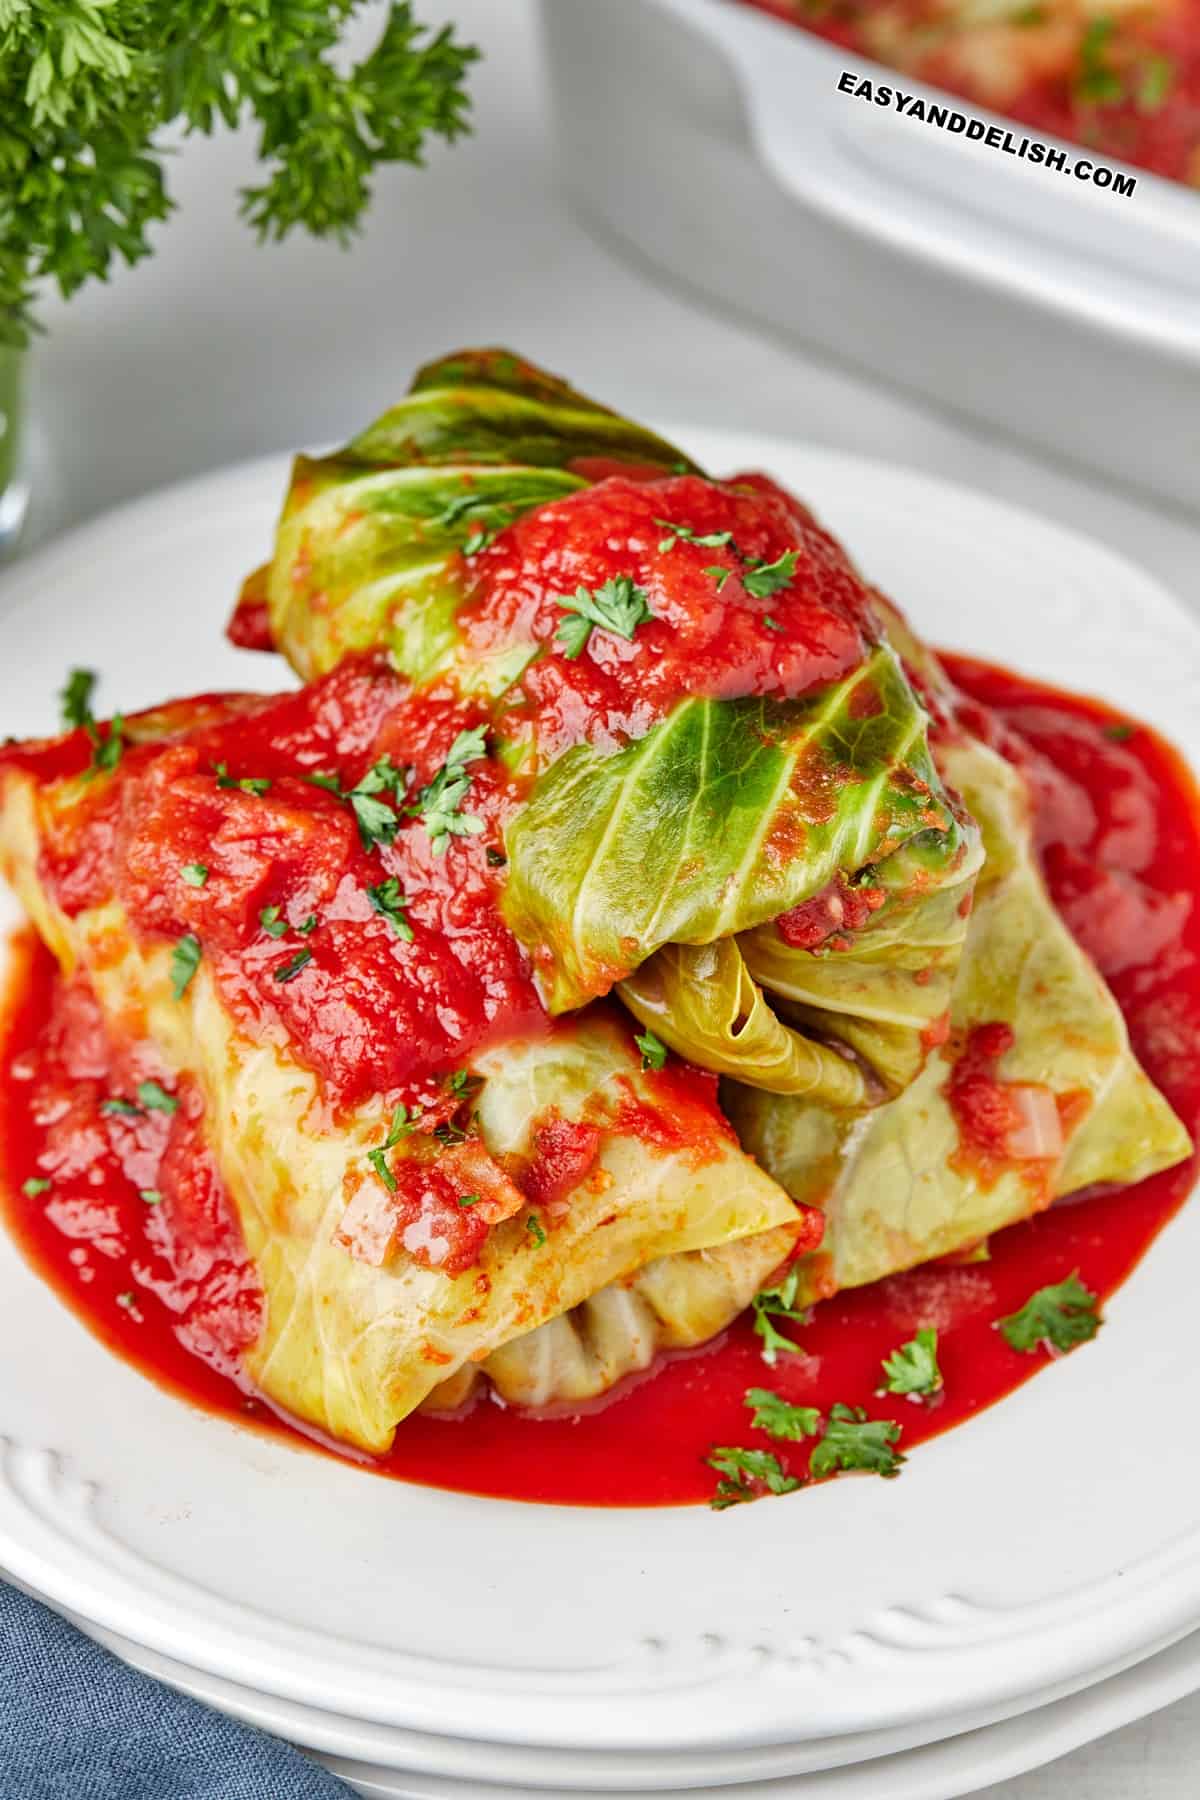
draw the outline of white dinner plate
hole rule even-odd
[[[670,1758],[600,1752],[537,1750],[465,1739],[442,1739],[342,1717],[254,1691],[182,1665],[75,1617],[74,1623],[145,1673],[239,1719],[300,1745],[365,1793],[408,1800],[445,1795],[448,1800],[524,1800],[543,1795],[657,1800],[686,1791],[687,1800],[779,1800],[792,1793],[816,1800],[942,1800],[1020,1773],[1158,1708],[1200,1686],[1200,1634],[1190,1634],[1178,1643],[1098,1680],[1072,1684],[994,1709],[876,1733],[860,1733],[798,1745],[680,1755]]]
[[[1200,1686],[1200,1643],[1190,1637],[1177,1646],[1079,1694],[988,1727],[871,1762],[768,1783],[694,1790],[688,1800],[956,1800],[1038,1768],[1169,1704]],[[529,1800],[528,1790],[499,1789],[485,1784],[397,1774],[388,1768],[372,1768],[324,1756],[320,1759],[366,1800]],[[606,1800],[602,1793],[581,1791],[577,1800]],[[627,1800],[659,1800],[654,1794],[630,1794]]]
[[[1185,1428],[1194,1400],[1195,1267],[1200,1266],[1200,1209],[1185,1208],[1112,1303],[1100,1338],[982,1416],[916,1452],[897,1483],[850,1479],[718,1516],[705,1509],[576,1510],[492,1501],[388,1482],[188,1407],[103,1350],[3,1240],[0,1253],[0,1564],[74,1612],[185,1665],[283,1699],[410,1731],[524,1746],[671,1753],[799,1743],[909,1727],[1035,1699],[1041,1691],[1095,1678],[1200,1624],[1200,1437]],[[683,429],[675,433],[715,469],[765,465],[804,493],[925,635],[1100,694],[1160,725],[1200,767],[1200,631],[1154,581],[1102,548],[1026,513],[906,472],[796,445]],[[278,457],[216,474],[127,506],[50,547],[0,580],[0,732],[47,730],[68,664],[102,669],[101,704],[129,709],[201,687],[282,685],[281,665],[226,647],[219,634],[240,576],[265,554],[286,471]]]

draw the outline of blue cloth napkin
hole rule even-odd
[[[173,1691],[119,1661],[44,1606],[0,1582],[0,1800],[354,1800],[346,1786],[290,1746]]]

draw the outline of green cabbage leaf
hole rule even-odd
[[[326,672],[353,651],[386,647],[400,671],[421,686],[453,662],[459,642],[453,621],[464,596],[463,552],[532,509],[590,485],[593,463],[695,473],[695,466],[677,448],[505,350],[458,352],[420,370],[408,394],[337,452],[323,458],[296,457],[270,563],[250,576],[243,593],[246,604],[265,597],[273,640],[305,680]],[[488,672],[484,682],[497,694],[518,676],[532,649]]]
[[[643,738],[613,754],[578,745],[541,776],[505,834],[510,871],[503,904],[510,927],[530,947],[550,1011],[572,1008],[619,982],[622,1000],[662,1041],[701,1066],[784,1093],[817,1095],[843,1108],[875,1100],[858,1058],[890,1089],[913,1077],[923,1058],[921,1035],[945,1009],[966,932],[971,890],[982,859],[978,832],[944,788],[928,753],[925,715],[893,654],[885,644],[845,680],[795,702],[688,700]],[[871,893],[867,922],[812,949],[789,946],[774,922],[840,879]],[[879,698],[869,717],[855,716],[864,688]]]
[[[972,739],[939,748],[939,761],[982,826],[986,855],[953,994],[950,1039],[898,1095],[858,1122],[825,1106],[728,1082],[722,1099],[744,1145],[797,1199],[822,1207],[827,1218],[824,1245],[801,1263],[800,1303],[966,1248],[1059,1198],[1097,1184],[1131,1184],[1184,1159],[1192,1150],[1188,1134],[1132,1053],[1122,1015],[1108,988],[1060,919],[1044,884],[1033,847],[1028,796],[1022,776],[992,750]],[[945,1091],[956,1047],[975,1026],[999,1022],[1010,1026],[1014,1041],[999,1065],[999,1078],[1026,1094],[1052,1096],[1062,1133],[1041,1158],[1017,1159],[989,1172],[961,1154],[959,1128]]]

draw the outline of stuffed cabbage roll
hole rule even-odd
[[[210,698],[0,752],[0,865],[68,977],[91,987],[111,1035],[126,1045],[158,1108],[202,1112],[203,1137],[262,1286],[261,1328],[242,1351],[245,1380],[276,1406],[344,1442],[375,1453],[387,1447],[396,1424],[448,1376],[657,1259],[770,1233],[774,1260],[819,1238],[820,1222],[742,1154],[716,1103],[715,1082],[677,1064],[644,1067],[631,1020],[608,1002],[551,1022],[495,901],[512,780],[499,763],[471,757],[471,806],[478,828],[438,855],[432,840],[433,801],[418,818],[397,805],[395,754],[432,785],[461,729],[453,715],[435,723],[418,749],[404,731],[404,684],[381,658],[347,665],[295,695]],[[189,1194],[163,1174],[161,1207],[185,1208]],[[123,1093],[110,1104],[136,1116],[139,1099]]]
[[[827,1222],[822,1248],[800,1262],[800,1298],[814,1299],[970,1246],[1065,1196],[1099,1184],[1132,1184],[1189,1156],[1188,1133],[1137,1063],[1116,1001],[1053,907],[1033,851],[1029,794],[1020,772],[987,745],[952,730],[938,749],[939,762],[982,826],[986,852],[945,1036],[910,1087],[855,1128],[826,1109],[729,1085],[723,1098],[742,1142],[797,1198],[821,1206]]]
[[[710,481],[669,446],[503,351],[451,357],[419,374],[411,394],[332,457],[297,461],[270,565],[250,579],[235,634],[275,643],[306,678],[369,646],[387,651],[419,708],[469,702],[521,793],[503,825],[505,921],[531,957],[540,996],[554,1015],[613,991],[660,1042],[703,1069],[855,1111],[901,1089],[922,1067],[925,1034],[947,1007],[982,849],[972,820],[943,785],[928,753],[926,713],[891,646],[871,591],[803,506],[763,477]]]
[[[799,1199],[822,1210],[826,1225],[820,1247],[788,1265],[797,1277],[789,1303],[796,1308],[949,1253],[984,1252],[989,1234],[1093,1185],[1131,1184],[1188,1157],[1189,1135],[1132,1055],[1122,1017],[1109,991],[1056,912],[1036,864],[1028,789],[1020,771],[957,725],[938,732],[937,760],[982,826],[986,853],[950,1013],[923,1069],[901,1095],[860,1116],[731,1082],[723,1085],[722,1101],[745,1147]],[[542,1406],[588,1399],[651,1363],[662,1350],[703,1341],[727,1325],[772,1278],[789,1249],[765,1236],[714,1250],[667,1257],[526,1336],[514,1339],[481,1370],[507,1401]],[[953,696],[935,658],[896,622],[936,705],[953,708]]]
[[[504,916],[530,955],[546,1009],[559,1014],[613,990],[658,1044],[719,1075],[744,1143],[793,1193],[825,1211],[829,1241],[801,1265],[810,1296],[976,1243],[999,1226],[1091,1181],[1133,1180],[1186,1154],[1186,1136],[1132,1059],[1115,1004],[1055,915],[1035,865],[1022,778],[957,724],[941,667],[800,504],[760,476],[713,482],[674,452],[515,358],[484,351],[434,364],[382,421],[331,458],[297,464],[270,565],[251,578],[242,607],[303,675],[331,667],[356,646],[384,647],[418,694],[471,693],[523,792],[504,826]],[[492,1355],[482,1368],[505,1398],[534,1403],[586,1398],[672,1345],[701,1341],[729,1322],[783,1259],[769,1236],[659,1260]],[[983,1044],[992,1046],[1019,1123],[985,1169],[964,1160],[948,1082],[968,1092]],[[1044,986],[1058,1010],[1007,1025],[995,991],[1033,1015]],[[1074,1047],[1045,1075],[1049,1017]],[[466,1391],[463,1377],[430,1401],[453,1405]],[[552,468],[571,491],[548,494]]]

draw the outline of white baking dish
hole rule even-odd
[[[1134,194],[1123,197],[902,117],[838,90],[843,68],[895,85],[894,74],[731,0],[542,0],[566,181],[582,212],[688,285],[916,391],[1173,500],[1200,506],[1200,194],[1139,171]],[[955,102],[966,114],[1007,126],[983,110]],[[905,78],[905,91],[947,99]]]

